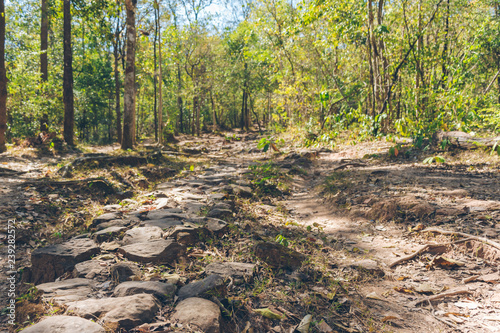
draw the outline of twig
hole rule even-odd
[[[467,290],[459,290],[450,292],[446,293],[440,294],[434,296],[428,297],[426,297],[418,301],[414,304],[416,306],[425,302],[428,302],[451,296],[459,295],[464,294],[471,294],[471,292]]]
[[[500,243],[493,241],[483,237],[475,236],[468,234],[460,232],[451,231],[447,231],[438,229],[434,229],[430,228],[432,229],[426,229],[422,231],[427,232],[431,232],[438,233],[446,235],[454,235],[469,238],[466,240],[475,240],[479,241],[496,248],[496,249],[500,250]]]
[[[468,278],[463,279],[462,282],[462,283],[466,284],[464,283],[468,283],[471,282],[475,280],[479,277],[481,276],[479,275],[474,275]]]
[[[362,167],[366,166],[366,164],[355,162],[348,162],[346,163],[341,165],[333,169],[334,171],[343,169],[347,167],[348,166]]]

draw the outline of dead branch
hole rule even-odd
[[[348,162],[334,168],[334,171],[341,170],[349,166],[359,167],[363,167],[367,165],[366,164],[357,162]]]
[[[467,238],[467,240],[476,240],[500,250],[500,243],[490,240],[486,238],[472,235],[465,233],[453,231],[447,231],[438,229],[434,229],[432,228],[430,229],[426,229],[422,231],[424,232],[428,232],[439,233],[444,235],[448,235],[459,236]],[[463,243],[466,240],[462,240]]]
[[[436,295],[429,297],[425,297],[414,304],[416,306],[423,303],[432,301],[447,297],[459,295],[464,294],[472,294],[470,291],[466,290],[455,290],[457,291],[453,291],[441,294]]]
[[[442,247],[447,247],[456,244],[465,242],[469,240],[471,240],[471,238],[467,238],[467,239],[460,240],[453,242],[438,244],[429,244],[425,245],[421,248],[415,252],[407,256],[401,258],[395,261],[388,266],[392,268],[402,263],[403,262],[410,260],[421,254],[433,249],[436,249]]]

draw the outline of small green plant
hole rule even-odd
[[[433,162],[440,163],[446,163],[445,159],[441,156],[431,156],[433,157],[429,157],[423,160],[423,164],[432,164]]]
[[[496,141],[492,148],[492,150],[490,154],[490,156],[491,154],[492,156],[495,151],[500,157],[500,148],[499,141]]]
[[[397,144],[397,145],[390,148],[389,151],[389,156],[392,157],[397,157],[401,151],[402,147],[402,145],[401,144]]]
[[[444,150],[450,145],[450,141],[446,138],[447,139],[442,140],[440,144],[441,149]]]
[[[280,234],[278,236],[277,234],[275,241],[281,245],[285,247],[288,247],[289,245],[289,243],[286,237]]]

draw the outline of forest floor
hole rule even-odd
[[[135,152],[121,152],[118,146],[88,147],[68,152],[55,151],[54,147],[30,148],[14,147],[0,157],[0,239],[1,243],[0,276],[0,331],[15,331],[35,324],[30,332],[56,332],[46,316],[54,316],[62,328],[66,315],[75,315],[95,321],[78,322],[80,332],[120,331],[127,332],[307,332],[300,324],[308,322],[308,314],[312,315],[309,332],[500,332],[500,158],[485,151],[440,150],[432,147],[421,151],[402,141],[395,155],[392,142],[376,141],[337,146],[333,149],[281,147],[279,152],[261,152],[257,147],[259,134],[234,132],[224,135],[180,136],[177,143],[160,148],[144,141]],[[8,266],[9,220],[15,219],[17,296],[15,326],[9,325],[9,277],[15,272]],[[424,158],[440,154],[446,163],[423,164]],[[164,248],[163,252],[148,251],[149,244]]]

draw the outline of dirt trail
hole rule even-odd
[[[27,228],[20,228],[17,267],[35,265],[29,269],[32,279],[45,294],[59,297],[61,303],[55,308],[34,296],[20,303],[21,315],[30,322],[38,321],[37,316],[49,312],[64,314],[68,306],[78,314],[82,302],[94,302],[96,307],[109,307],[106,301],[121,300],[125,295],[138,304],[136,310],[146,307],[141,319],[102,314],[97,323],[109,330],[133,331],[139,323],[141,332],[173,332],[190,326],[177,326],[176,322],[201,319],[174,300],[186,298],[194,303],[187,307],[213,308],[199,324],[228,332],[292,332],[306,314],[313,314],[311,332],[500,332],[500,250],[490,245],[500,241],[500,170],[498,161],[474,162],[480,155],[451,152],[448,158],[455,161],[444,165],[423,165],[420,153],[409,149],[396,157],[387,156],[392,143],[370,142],[331,150],[283,148],[281,153],[263,153],[256,148],[259,135],[238,133],[226,137],[205,135],[200,138],[185,136],[163,150],[163,160],[132,168],[117,166],[96,167],[91,163],[74,178],[94,175],[108,178],[123,188],[119,194],[96,195],[94,188],[23,184],[27,180],[46,176],[49,181],[62,181],[55,171],[62,158],[6,157],[4,167],[28,173],[1,176],[4,182],[0,199],[2,219],[2,294],[6,289],[6,220],[14,216]],[[125,265],[135,272],[126,283],[159,283],[154,287],[172,291],[177,298],[151,301],[135,287],[133,293],[117,281],[113,269]],[[81,251],[77,260],[66,267],[60,267],[57,250],[53,261],[30,262],[31,253],[44,253],[53,243],[68,244],[70,251]],[[453,244],[432,248],[391,267],[392,263],[420,249],[426,244]],[[477,238],[463,241],[463,237],[426,232],[429,228],[466,233]],[[117,154],[118,147],[95,147],[94,153]],[[210,293],[200,292],[197,280],[211,286]],[[44,271],[46,265],[63,274],[56,283],[51,270]],[[122,195],[131,188],[136,195],[126,199]],[[76,243],[89,244],[89,250],[76,247]],[[170,250],[154,254],[155,249],[162,246]],[[274,315],[261,315],[261,309],[269,309]],[[82,154],[65,156],[66,163]],[[0,307],[6,306],[7,298],[2,297]],[[491,244],[478,241],[479,237],[490,240]],[[5,315],[0,323],[8,328]],[[70,239],[81,232],[91,233]],[[152,241],[157,248],[147,250]],[[94,325],[84,319],[81,325]],[[223,282],[213,274],[225,276]],[[148,150],[158,149],[153,145],[147,145]]]

